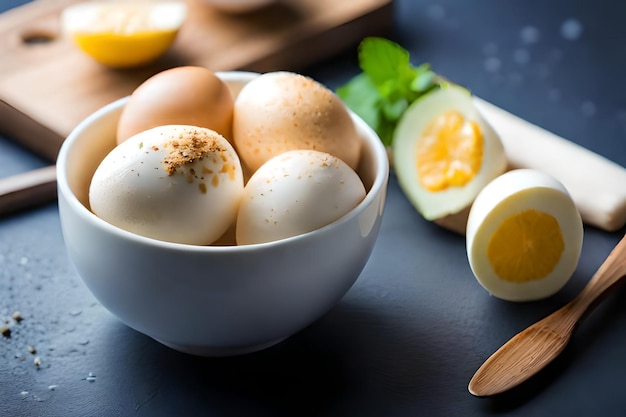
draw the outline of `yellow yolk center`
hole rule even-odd
[[[487,256],[497,275],[504,280],[519,283],[542,279],[552,271],[559,261],[564,250],[564,241],[558,222],[552,215],[533,209],[529,209],[508,217],[503,221],[490,238],[487,249]]]
[[[107,33],[90,33],[74,34],[74,41],[89,55],[101,62],[114,67],[129,67],[141,64],[157,57],[172,43],[177,34],[177,31],[153,31],[129,35],[125,34]]]
[[[453,186],[463,186],[471,181],[480,169],[483,155],[483,135],[477,123],[466,119],[457,111],[447,111],[434,119],[425,129],[420,140],[417,145],[416,159],[418,179],[422,187],[432,192],[441,191]]]

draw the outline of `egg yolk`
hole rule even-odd
[[[552,215],[533,209],[529,209],[506,218],[498,227],[489,240],[487,251],[488,258],[497,275],[504,280],[517,283],[523,283],[544,278],[552,271],[559,261],[564,250],[564,240],[557,220]]]
[[[171,44],[177,35],[177,31],[167,30],[169,31],[153,31],[134,34],[100,33],[82,33],[73,35],[75,42],[89,55],[101,62],[116,67],[128,67],[138,65],[153,59],[160,55],[165,48]]]
[[[442,191],[453,186],[463,186],[470,182],[479,171],[482,163],[484,141],[482,132],[476,122],[467,119],[457,111],[446,111],[434,119],[426,128],[417,144],[416,155],[417,173],[419,181],[422,187],[432,192]]]

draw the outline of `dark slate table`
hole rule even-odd
[[[474,279],[467,263],[463,238],[424,222],[408,203],[392,175],[381,234],[370,261],[354,287],[333,310],[299,334],[266,351],[235,358],[209,359],[180,354],[124,326],[94,300],[67,260],[55,202],[0,219],[0,317],[12,326],[11,338],[0,337],[0,416],[388,416],[626,416],[626,290],[616,292],[588,317],[563,355],[531,381],[500,397],[481,399],[469,395],[466,383],[483,360],[512,335],[561,306],[576,295],[625,231],[610,233],[591,228],[585,230],[583,254],[575,275],[563,290],[547,300],[523,304],[509,303],[490,297]],[[626,3],[610,0],[476,0],[396,0],[393,37],[411,51],[415,63],[429,61],[436,71],[472,89],[477,95],[626,166],[626,50]],[[355,49],[302,72],[335,88],[357,73]],[[48,164],[5,138],[0,141],[0,175],[5,176]],[[24,1],[4,0],[0,6],[5,10]],[[17,310],[23,319],[18,325],[10,316]]]

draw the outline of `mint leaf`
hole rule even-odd
[[[382,111],[385,118],[390,121],[398,121],[404,112],[407,108],[409,104],[406,99],[401,98],[394,101],[387,101],[389,100],[383,102]]]
[[[392,137],[394,125],[390,124],[384,116],[381,110],[384,106],[383,99],[378,92],[375,86],[365,74],[361,73],[354,77],[347,83],[336,90],[338,95],[350,109],[365,121],[378,135],[386,146],[390,146]]]
[[[411,84],[410,88],[414,91],[418,93],[424,93],[430,91],[436,84],[436,74],[430,70],[430,64],[423,64],[416,68],[416,75]]]
[[[378,88],[389,83],[395,83],[406,77],[405,73],[407,69],[410,69],[410,57],[408,52],[397,44],[384,38],[372,37],[368,37],[363,40],[359,46],[359,62],[360,66],[363,71]]]
[[[374,129],[386,146],[390,146],[393,138],[393,134],[396,126],[408,106],[420,97],[441,85],[438,77],[430,68],[429,63],[416,66],[411,65],[409,52],[393,41],[378,37],[367,37],[360,44],[358,50],[359,64],[362,72],[356,76],[343,86],[337,89],[337,93],[347,106],[363,119],[368,125]]]
[[[347,106],[364,120],[371,127],[375,130],[378,123],[378,115],[377,102],[379,99],[379,95],[375,87],[370,80],[365,74],[361,73],[355,77],[343,86],[337,89],[337,93]]]

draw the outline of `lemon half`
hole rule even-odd
[[[91,1],[70,6],[62,11],[61,22],[64,32],[70,36],[82,51],[104,65],[115,68],[127,68],[140,66],[152,62],[166,52],[174,41],[187,16],[187,7],[185,3],[177,1]]]

